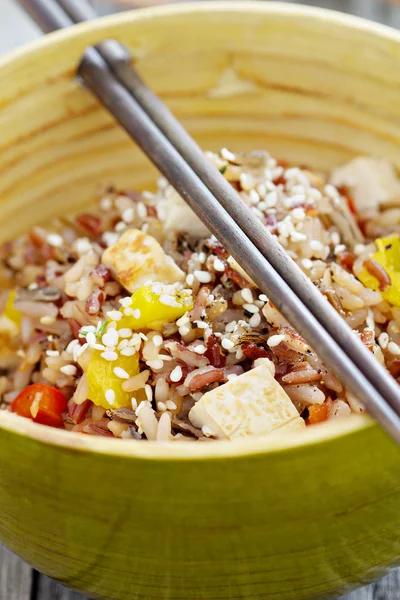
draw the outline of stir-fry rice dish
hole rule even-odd
[[[36,226],[21,238],[6,243],[0,250],[0,408],[36,422],[82,434],[107,436],[133,440],[202,441],[283,434],[334,419],[348,418],[364,411],[362,400],[351,395],[331,369],[292,327],[165,180],[160,179],[155,193],[108,188],[94,211],[62,216],[48,228]],[[240,155],[224,149],[218,154],[206,154],[239,195],[353,330],[396,380],[400,375],[400,182],[392,165],[380,159],[361,157],[326,174],[279,162],[262,150]]]

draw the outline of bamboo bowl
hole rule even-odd
[[[217,600],[240,599],[298,600],[338,594],[381,575],[400,558],[400,456],[398,448],[366,417],[331,423],[286,438],[250,440],[233,443],[159,445],[90,437],[50,429],[3,412],[0,417],[0,539],[37,569],[89,595],[116,600]],[[49,37],[0,60],[0,242],[64,211],[75,211],[93,201],[97,189],[115,181],[119,186],[153,187],[156,174],[150,164],[88,92],[73,77],[84,47],[107,37],[115,37],[131,48],[138,69],[206,149],[227,146],[233,150],[267,148],[278,158],[327,169],[361,153],[386,156],[400,168],[400,69],[400,35],[389,29],[335,13],[285,4],[243,2],[181,5],[133,12],[89,23]]]

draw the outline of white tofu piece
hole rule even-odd
[[[155,238],[137,229],[129,229],[123,233],[119,240],[104,251],[102,258],[102,263],[113,271],[120,282],[131,294],[150,281],[168,284],[173,284],[184,280],[185,275],[172,258],[166,254],[161,246]]]
[[[163,196],[157,201],[157,209],[158,215],[167,230],[181,232],[186,232],[198,238],[207,237],[210,235],[209,230],[185,202],[172,186],[168,186],[165,190]]]
[[[232,439],[251,436],[256,437],[267,435],[274,431],[289,425],[296,429],[306,427],[295,407],[282,387],[274,378],[274,366],[272,362],[264,358],[255,362],[256,366],[251,370],[204,394],[202,398],[194,405],[189,414],[189,418],[193,425],[199,428],[206,428],[208,433],[213,432],[218,439]]]
[[[331,175],[330,182],[337,187],[344,186],[348,187],[353,198],[357,209],[360,213],[375,214],[379,211],[380,206],[385,205],[396,204],[400,202],[400,183],[393,165],[387,161],[383,159],[371,157],[358,157],[347,164],[341,167],[334,169]]]

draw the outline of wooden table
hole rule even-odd
[[[85,600],[84,596],[70,591],[46,577],[33,570],[0,544],[0,600]],[[302,3],[317,6],[321,6],[355,14],[400,28],[400,7],[389,3],[385,4],[379,0],[302,0]],[[0,53],[20,44],[37,38],[40,34],[37,29],[10,0],[0,0]],[[344,597],[339,600],[400,600],[400,569],[380,581]]]

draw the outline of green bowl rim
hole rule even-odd
[[[5,411],[0,411],[0,429],[15,433],[47,445],[60,446],[70,450],[144,459],[171,460],[217,459],[279,452],[322,443],[378,426],[367,415],[353,416],[348,419],[335,419],[321,425],[310,427],[305,431],[287,434],[280,438],[275,436],[208,443],[176,442],[139,442],[94,436],[88,436],[44,426]],[[176,4],[138,9],[104,17],[77,25],[67,30],[57,31],[11,52],[0,58],[0,69],[25,58],[28,53],[33,53],[62,39],[80,35],[89,30],[101,32],[104,27],[117,26],[121,22],[151,19],[155,17],[166,17],[177,14],[211,12],[215,13],[228,11],[248,14],[249,12],[308,17],[316,20],[327,21],[351,29],[365,31],[400,43],[400,33],[392,28],[350,15],[327,9],[288,3],[247,0],[240,3],[229,1],[216,1],[212,3],[195,2],[186,4]]]

